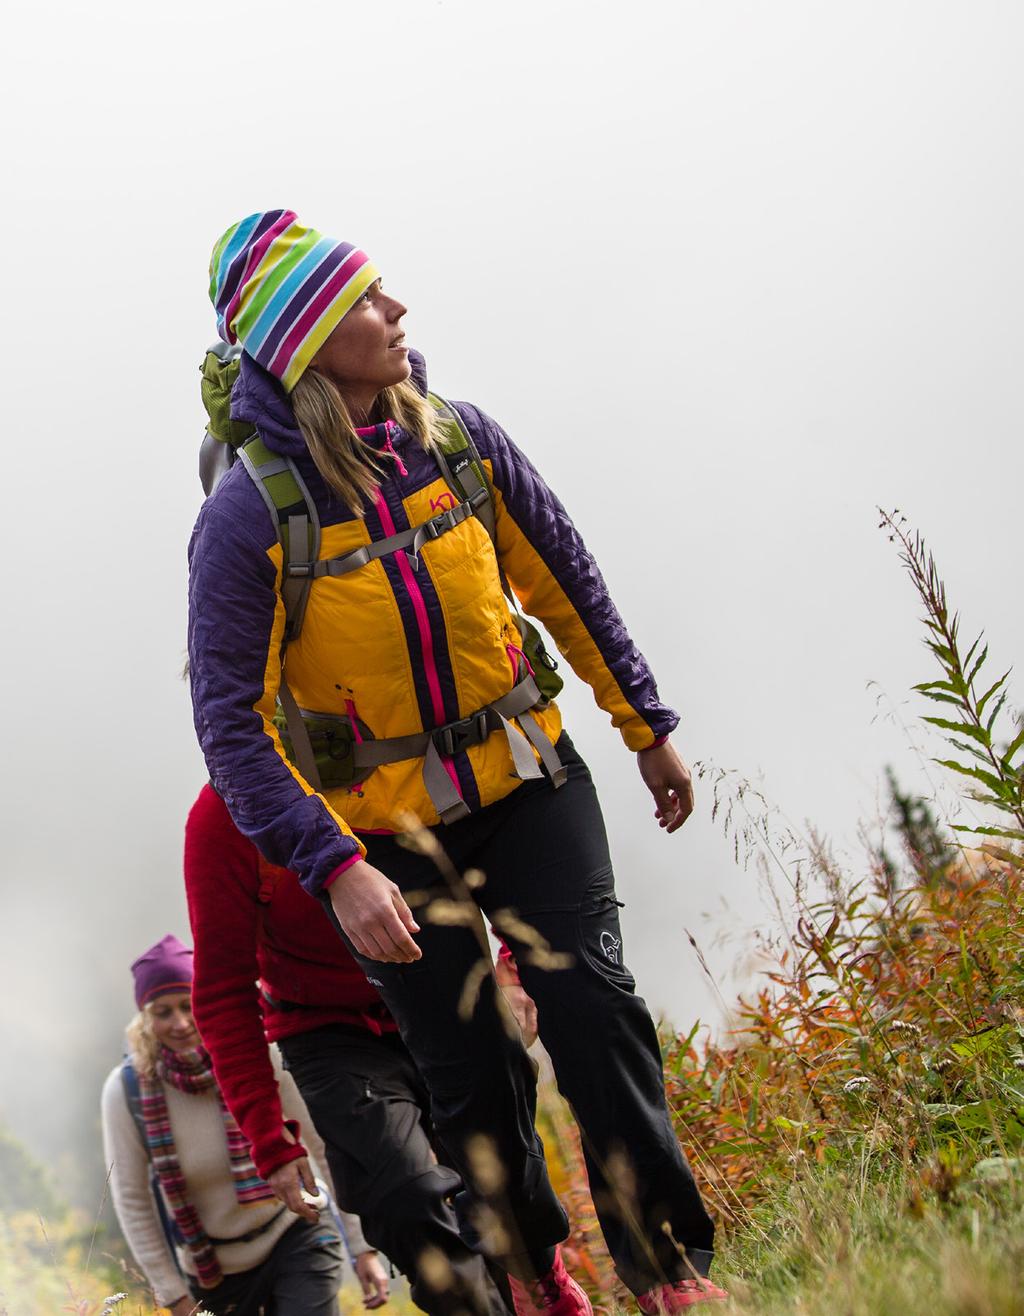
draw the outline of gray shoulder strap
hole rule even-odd
[[[480,500],[476,507],[476,514],[496,547],[496,527],[493,490],[486,481],[485,468],[478,449],[468,429],[455,407],[445,399],[435,394],[439,402],[443,403],[446,415],[457,427],[465,441],[469,460],[455,472],[446,453],[439,446],[435,446],[434,454],[446,482],[457,492],[461,491],[463,498],[470,499],[481,490],[486,491],[486,500]]]

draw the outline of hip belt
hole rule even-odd
[[[323,789],[319,760],[343,761],[352,782],[364,780],[377,766],[422,757],[424,786],[442,821],[447,824],[468,815],[469,810],[441,761],[482,742],[499,729],[506,737],[516,776],[522,780],[537,779],[544,775],[533,754],[534,749],[556,789],[565,783],[566,773],[555,748],[530,710],[546,702],[532,675],[527,675],[508,694],[465,717],[429,731],[380,739],[357,737],[350,718],[301,711],[284,681],[279,694],[296,766],[317,790]],[[343,756],[329,747],[319,755],[314,751],[311,731],[319,738],[333,736],[343,744]]]

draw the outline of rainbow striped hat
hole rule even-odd
[[[289,393],[326,339],[364,292],[381,276],[363,251],[300,225],[294,212],[280,209],[252,214],[227,230],[215,246],[210,263],[210,297],[216,309],[219,336],[230,345],[240,341],[245,351],[283,384]]]

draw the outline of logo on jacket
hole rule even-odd
[[[609,931],[603,931],[600,936],[600,944],[602,952],[609,961],[615,964],[621,964],[621,938],[615,938]]]
[[[452,510],[457,505],[454,495],[449,491],[445,491],[436,498],[432,498],[430,504],[432,511],[436,513]]]

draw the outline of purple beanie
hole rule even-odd
[[[133,976],[136,1004],[140,1009],[153,998],[166,992],[191,990],[193,979],[193,951],[172,934],[168,934],[137,958],[130,968]]]

